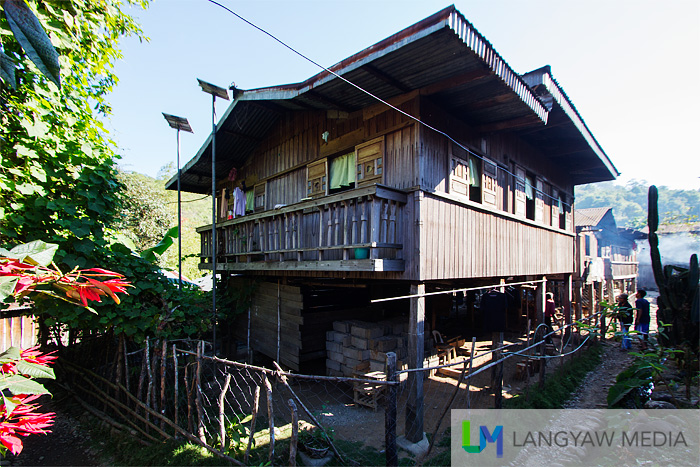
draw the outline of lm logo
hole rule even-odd
[[[481,425],[479,429],[479,445],[471,445],[470,420],[464,420],[462,424],[462,448],[468,453],[481,453],[485,448],[487,443],[492,443],[496,442],[496,450],[497,458],[503,458],[503,425],[497,425],[491,434],[486,426]]]

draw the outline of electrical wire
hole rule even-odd
[[[486,160],[484,157],[465,146],[445,132],[426,123],[414,116],[402,110],[331,70],[318,63],[295,49],[271,33],[253,23],[240,15],[229,8],[214,0],[206,0],[209,2],[218,6],[269,37],[294,53],[330,74],[336,77],[383,104],[420,124],[427,128],[432,130],[445,137],[469,154],[482,160]],[[567,203],[560,198],[555,198],[532,185],[526,180],[513,173],[508,170],[498,166],[498,169],[512,176],[517,180],[532,188],[536,192],[552,200],[559,202],[572,209],[572,204]]]

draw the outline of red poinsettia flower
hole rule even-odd
[[[20,354],[21,359],[31,363],[35,363],[43,366],[47,366],[59,357],[52,355],[58,351],[54,351],[44,354],[38,350],[39,346],[38,345],[33,347],[22,350]]]
[[[54,421],[55,413],[39,413],[35,412],[39,405],[28,403],[37,399],[40,395],[17,395],[12,397],[13,401],[18,404],[14,409],[11,415],[7,416],[4,404],[0,407],[0,443],[11,452],[16,455],[21,453],[23,447],[21,438],[18,436],[27,436],[31,434],[45,434],[49,432],[46,428],[50,427]]]

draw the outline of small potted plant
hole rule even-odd
[[[323,431],[317,428],[311,429],[300,430],[298,439],[299,447],[299,455],[304,465],[311,466],[322,466],[327,464],[333,458],[330,443]],[[332,430],[326,429],[327,436],[332,437],[333,433]]]

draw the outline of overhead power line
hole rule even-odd
[[[206,0],[209,2],[218,6],[252,27],[258,30],[302,58],[364,93],[395,111],[400,113],[429,129],[430,129],[445,137],[469,154],[482,160],[486,159],[462,144],[447,133],[437,128],[402,110],[358,85],[352,82],[328,68],[320,64],[292,47],[271,33],[255,24],[224,5],[214,0]],[[559,202],[571,208],[573,206],[538,189],[526,180],[519,177],[510,171],[499,166],[499,169],[510,175],[535,191],[552,200]]]

